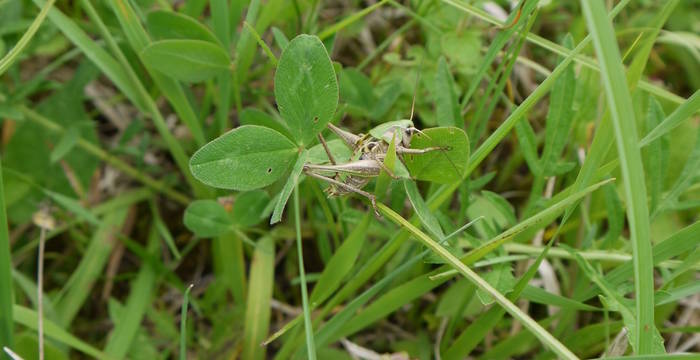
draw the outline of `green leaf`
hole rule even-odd
[[[161,40],[146,46],[141,53],[142,59],[146,65],[175,79],[187,82],[200,82],[212,78],[229,70],[230,61],[227,52],[220,46],[203,40]]]
[[[68,128],[66,132],[62,136],[59,141],[51,152],[50,157],[50,162],[54,163],[60,160],[69,152],[74,148],[77,143],[80,133],[78,129],[74,126]]]
[[[669,132],[698,111],[700,111],[700,90],[696,90],[691,97],[678,107],[665,119],[644,137],[640,142],[640,147],[646,146],[658,138]]]
[[[512,289],[516,282],[512,272],[511,264],[504,263],[495,265],[492,270],[484,275],[483,278],[485,280],[501,293],[506,294],[513,290]],[[477,294],[479,299],[483,305],[489,305],[495,301],[487,292],[482,289],[478,289]]]
[[[406,193],[416,213],[420,219],[425,229],[440,242],[446,237],[437,219],[430,210],[420,194],[415,182],[408,180],[404,180],[403,182]]]
[[[240,112],[239,117],[240,125],[255,125],[267,127],[275,130],[291,139],[293,139],[287,124],[282,121],[277,114],[274,116],[255,108],[245,108]]]
[[[59,193],[48,190],[44,190],[45,194],[58,204],[67,210],[71,212],[83,220],[88,222],[93,225],[97,225],[100,223],[99,219],[81,205],[79,201],[76,200]]]
[[[346,239],[333,255],[326,265],[311,294],[310,299],[311,306],[316,306],[327,298],[338,288],[342,281],[352,268],[355,263],[367,237],[366,232],[371,216],[370,214],[365,214],[360,223],[356,225]]]
[[[460,111],[460,107],[455,89],[455,82],[445,58],[441,56],[438,61],[438,66],[434,82],[434,85],[437,122],[439,126],[462,126]]]
[[[616,141],[627,208],[627,216],[630,227],[630,241],[632,245],[635,269],[635,299],[636,305],[635,328],[631,330],[630,338],[634,338],[633,347],[641,354],[652,354],[656,352],[654,335],[657,331],[654,322],[654,280],[647,194],[641,156],[638,146],[636,123],[632,101],[627,85],[625,73],[611,20],[608,17],[604,3],[600,0],[582,0],[581,4],[588,28],[591,34],[601,70],[601,76],[610,113]]]
[[[260,345],[267,335],[269,327],[271,309],[270,304],[272,297],[274,281],[275,257],[274,238],[270,236],[265,236],[258,241],[254,251],[251,266],[247,300],[246,304],[245,321],[243,337],[243,359],[265,359],[266,347]]]
[[[411,176],[418,180],[431,181],[439,183],[451,183],[459,181],[465,176],[469,157],[469,141],[465,132],[461,129],[454,127],[429,128],[413,136],[411,143],[411,149],[421,149],[431,147],[439,147],[446,150],[438,150],[420,154],[406,154],[403,158]]]
[[[270,222],[271,225],[280,221],[285,206],[294,188],[296,187],[308,155],[308,150],[303,150],[299,155],[295,163],[291,173],[280,195],[277,200]]]
[[[206,184],[215,187],[242,191],[261,188],[269,185],[276,181],[286,172],[296,155],[297,151],[293,143],[277,131],[260,126],[246,125],[233,130],[210,142],[196,152],[190,160],[190,168],[194,177]]]
[[[186,227],[195,234],[200,237],[215,237],[230,230],[233,222],[227,211],[216,200],[195,200],[186,208],[183,221]]]
[[[335,160],[339,163],[345,163],[349,161],[352,155],[351,151],[343,141],[339,139],[334,139],[327,142],[328,147]],[[307,160],[308,162],[314,164],[321,164],[328,163],[330,161],[322,144],[318,144],[309,149]]]
[[[68,346],[94,358],[107,359],[111,358],[98,349],[67,332],[60,326],[54,322],[44,318],[44,330],[46,337],[52,339],[57,342]],[[35,311],[19,305],[13,305],[13,315],[16,322],[33,330],[38,330],[38,315]]]
[[[250,191],[241,193],[236,196],[232,212],[233,221],[242,227],[250,227],[259,224],[265,215],[265,209],[270,201],[270,197],[265,191],[259,190]]]
[[[183,14],[170,11],[157,10],[149,13],[146,19],[147,26],[151,34],[157,39],[176,39],[199,40],[220,44],[218,40],[210,30],[193,18]]]
[[[323,130],[334,114],[338,103],[338,86],[335,73],[326,49],[317,37],[308,35],[299,35],[291,41],[281,54],[274,81],[274,90],[278,108],[282,116],[286,121],[296,142],[301,145],[310,144],[319,132]]]

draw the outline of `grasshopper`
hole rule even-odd
[[[392,139],[396,139],[395,146],[397,157],[404,167],[402,156],[409,154],[418,155],[440,150],[450,150],[442,147],[431,147],[420,149],[410,149],[411,139],[416,134],[422,134],[422,132],[413,126],[412,120],[400,120],[383,124],[373,129],[367,134],[356,135],[329,123],[328,128],[340,138],[343,142],[353,153],[352,161],[342,164],[338,164],[331,153],[323,136],[319,133],[319,139],[331,163],[326,165],[305,164],[303,170],[307,175],[331,184],[326,190],[328,196],[333,197],[356,193],[369,199],[377,216],[379,216],[376,206],[376,196],[361,189],[368,184],[371,179],[378,176],[383,169],[391,178],[399,179],[384,163]]]

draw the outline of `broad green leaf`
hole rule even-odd
[[[345,163],[349,161],[352,155],[351,151],[343,141],[339,139],[334,139],[327,142],[328,147],[336,162],[341,163]],[[329,163],[330,161],[322,144],[318,144],[309,149],[307,160],[308,162],[314,164],[320,164]]]
[[[232,220],[228,213],[221,204],[214,200],[195,200],[186,208],[183,220],[186,227],[195,234],[200,237],[214,237],[222,234],[230,230],[233,224]]]
[[[267,335],[269,327],[271,309],[270,305],[275,281],[274,279],[275,271],[275,257],[274,238],[271,236],[265,236],[259,240],[255,248],[253,255],[250,272],[250,278],[248,290],[248,297],[246,303],[245,322],[243,336],[243,348],[242,359],[265,359],[266,347],[260,345]]]
[[[311,294],[310,301],[312,306],[316,306],[330,296],[339,286],[354,265],[367,237],[366,232],[371,216],[368,212],[362,219],[353,229],[342,244],[337,250],[326,265]]]
[[[274,84],[275,97],[280,113],[287,123],[296,142],[301,145],[307,145],[312,143],[319,132],[323,130],[334,114],[338,103],[338,86],[335,73],[326,49],[317,37],[308,35],[299,35],[291,41],[281,54],[275,75]]]
[[[230,61],[228,55],[221,46],[203,40],[161,40],[146,46],[141,53],[142,59],[147,66],[178,80],[189,82],[200,82],[229,71]]]
[[[494,265],[492,270],[487,273],[483,276],[484,279],[501,293],[506,294],[513,290],[512,289],[516,282],[512,272],[511,264],[504,263],[500,264]],[[488,293],[481,289],[477,289],[477,294],[479,299],[483,305],[489,305],[495,301]]]
[[[296,157],[297,151],[293,143],[277,131],[260,126],[246,125],[233,130],[210,142],[196,152],[190,160],[190,168],[194,177],[206,184],[215,187],[242,191],[257,189],[270,185],[281,177],[287,170]]]
[[[665,161],[668,156],[668,139],[664,138],[652,143],[642,150],[644,157],[646,174],[649,181],[649,194],[650,200],[649,205],[652,214],[658,206],[664,186],[664,182],[666,173]],[[663,109],[659,103],[655,98],[648,96],[649,103],[645,118],[645,127],[647,130],[652,129],[660,123],[664,117]]]
[[[242,227],[250,227],[258,224],[263,220],[265,209],[270,201],[270,197],[265,191],[259,190],[250,191],[241,193],[236,196],[232,212],[233,221]]]
[[[277,200],[270,222],[271,225],[280,221],[285,206],[293,190],[298,184],[299,178],[301,174],[308,155],[308,150],[303,150],[297,158],[291,173]]]
[[[535,176],[542,177],[542,167],[538,158],[536,137],[533,129],[527,119],[524,119],[516,123],[515,127],[516,133],[520,147],[519,149],[527,163],[528,166]]]
[[[370,135],[378,139],[384,139],[387,143],[391,141],[394,134],[394,132],[389,130],[399,130],[414,126],[413,125],[413,121],[406,119],[402,119],[404,120],[400,120],[385,122],[373,128],[369,131]]]
[[[200,40],[220,44],[212,32],[199,22],[191,17],[184,14],[169,11],[158,10],[150,12],[147,16],[146,21],[148,29],[153,37],[159,40],[170,39]]]
[[[415,134],[412,138],[411,149],[422,149],[430,147],[438,147],[442,149],[420,154],[405,154],[403,158],[411,176],[418,180],[431,181],[445,184],[460,181],[466,173],[469,156],[469,142],[466,133],[461,129],[454,127],[440,127],[425,130],[421,133]]]
[[[481,60],[481,41],[477,32],[469,31],[463,31],[459,32],[448,32],[442,36],[441,41],[442,52],[455,66],[458,71],[465,74],[473,74],[477,72],[479,65],[483,63]]]
[[[278,115],[276,117],[255,108],[245,108],[240,112],[239,117],[240,125],[255,125],[267,127],[277,131],[293,140],[289,129],[286,124],[280,119]]]
[[[445,58],[441,56],[438,61],[438,66],[434,82],[435,99],[437,123],[440,126],[461,126],[462,122],[460,112],[460,107],[455,89],[455,82]]]

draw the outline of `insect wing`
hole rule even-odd
[[[413,179],[447,184],[460,181],[466,173],[469,156],[469,142],[466,133],[461,129],[454,127],[438,127],[425,130],[412,136],[411,149],[424,149],[436,147],[441,149],[420,154],[403,154],[403,160]]]

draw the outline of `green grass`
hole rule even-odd
[[[700,330],[688,317],[700,294],[700,176],[700,81],[696,7],[685,1],[521,1],[512,8],[497,0],[504,13],[493,12],[481,2],[458,0],[347,2],[301,1],[111,1],[107,3],[0,0],[0,161],[0,343],[24,358],[39,358],[38,331],[41,316],[46,358],[134,358],[349,359],[363,351],[421,359],[506,358],[685,358],[683,352],[700,352],[693,340]],[[46,233],[42,297],[37,297],[37,267],[40,231],[33,216],[44,207],[58,226]],[[364,191],[377,199],[376,210],[364,194],[326,198],[331,181],[358,181],[369,175]],[[367,134],[381,146],[350,149],[325,124],[332,123],[354,134]],[[338,164],[362,164],[352,175],[316,170],[331,163],[318,138],[322,135]],[[401,154],[402,146],[440,148],[424,154]],[[406,119],[411,115],[416,131],[409,140]],[[399,120],[394,136],[384,123]]]

